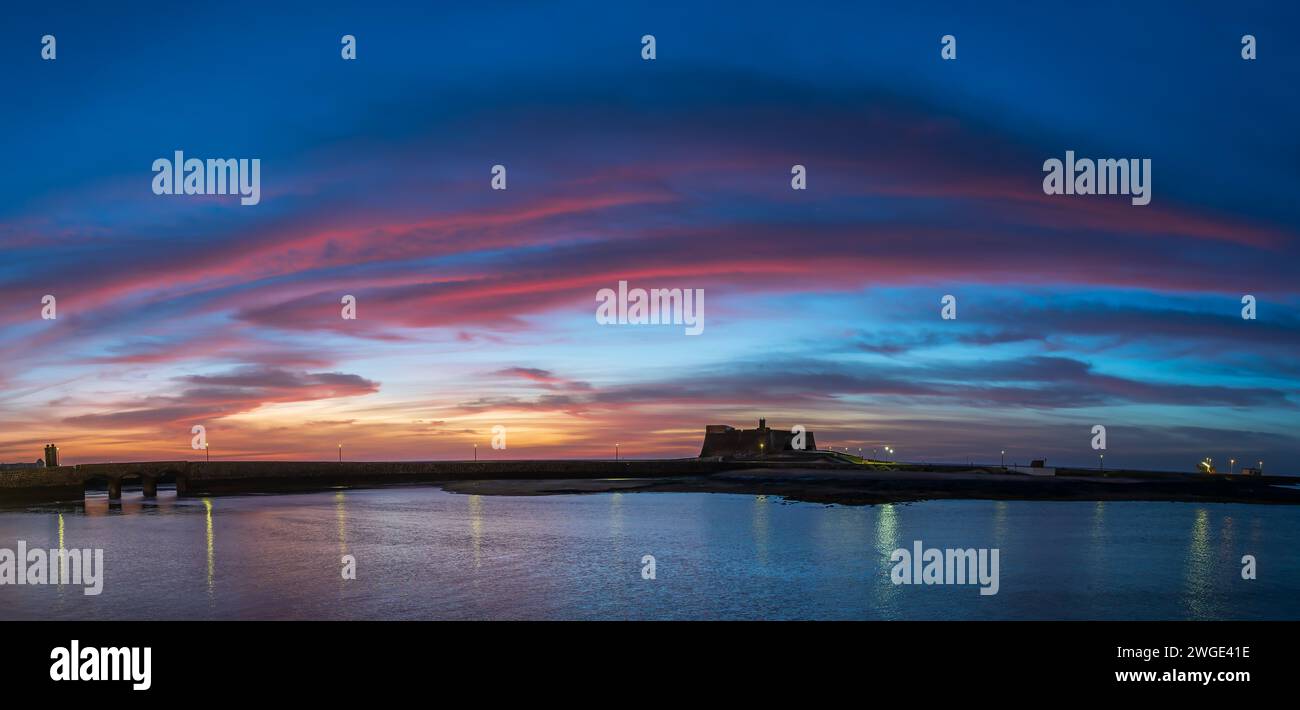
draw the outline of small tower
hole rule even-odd
[[[58,448],[52,443],[45,446],[45,463],[46,467],[58,467]]]

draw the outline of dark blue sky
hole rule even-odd
[[[928,3],[914,10],[850,3],[491,3],[460,7],[317,3],[275,7],[230,2],[209,10],[175,4],[7,9],[0,27],[0,88],[7,101],[0,182],[0,327],[5,359],[0,458],[18,459],[55,431],[87,458],[184,454],[193,422],[217,431],[233,457],[325,457],[342,438],[367,457],[453,455],[499,422],[519,428],[518,455],[593,454],[617,438],[647,454],[690,454],[705,423],[768,419],[817,427],[819,442],[852,447],[890,444],[921,459],[988,459],[1001,447],[1070,464],[1091,461],[1089,427],[1107,424],[1115,463],[1185,469],[1204,456],[1269,459],[1297,469],[1300,214],[1297,210],[1300,52],[1285,38],[1300,12],[1282,3]],[[707,334],[595,327],[591,294],[620,280],[707,290]],[[262,203],[161,197],[150,193],[151,163],[179,149],[191,156],[261,158]],[[1116,197],[1044,197],[1041,164],[1069,149],[1083,156],[1152,159],[1154,200],[1143,208]],[[364,317],[342,324],[336,313],[339,293],[358,293]],[[962,304],[957,322],[937,321],[939,297],[954,292]],[[488,190],[489,166],[509,166],[510,190]],[[809,191],[788,190],[790,165],[809,166]],[[59,295],[59,320],[37,319],[45,293]],[[1259,320],[1240,320],[1240,297],[1260,298]],[[358,61],[339,59],[341,35],[358,37]],[[58,60],[40,59],[40,36],[57,36]],[[958,60],[940,59],[941,35],[957,36]],[[1258,38],[1259,59],[1241,60],[1240,36]],[[640,36],[656,35],[658,58],[642,61]]]

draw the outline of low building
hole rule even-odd
[[[32,463],[0,463],[0,470],[21,470],[39,468],[45,467],[45,462],[39,459]]]
[[[726,425],[708,425],[700,457],[709,457],[760,456],[785,451],[805,450],[810,451],[815,450],[816,446],[813,432],[809,431],[798,432],[772,429],[767,426],[765,419],[760,419],[756,429],[742,430]],[[796,448],[798,443],[802,443],[802,447]]]

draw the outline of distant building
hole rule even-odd
[[[1244,467],[1241,472],[1242,475],[1253,476],[1257,476],[1262,475],[1261,469],[1252,467]]]
[[[796,434],[792,431],[772,429],[766,426],[766,419],[760,419],[756,429],[739,430],[727,425],[708,425],[700,457],[737,456],[758,456],[780,452],[796,450],[794,446]],[[816,449],[814,433],[806,430],[803,434],[803,450],[811,451]]]
[[[46,467],[56,467],[59,465],[58,460],[58,448],[52,443],[46,445],[45,450],[44,462]]]
[[[39,459],[33,463],[0,463],[0,470],[20,470],[46,467],[44,461]]]
[[[1045,459],[1032,459],[1030,466],[1032,468],[1045,468]]]

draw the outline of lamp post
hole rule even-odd
[[[1232,475],[1235,471],[1235,458],[1230,458],[1230,475]]]
[[[1104,472],[1104,454],[1099,454],[1099,467],[1100,471]]]
[[[620,458],[620,453],[619,451],[620,443],[616,442],[615,446],[616,452],[616,462],[618,462]]]
[[[338,444],[338,462],[341,463],[341,453],[342,443]]]
[[[1258,460],[1258,469],[1261,476],[1263,472],[1263,463],[1261,459],[1259,462]]]
[[[209,444],[205,442],[204,446],[205,454],[205,461],[210,462]]]
[[[1005,460],[1005,450],[1001,450],[1001,464],[1002,468],[1006,469]]]
[[[477,450],[478,446],[476,442],[474,445],[474,461],[477,462]]]

